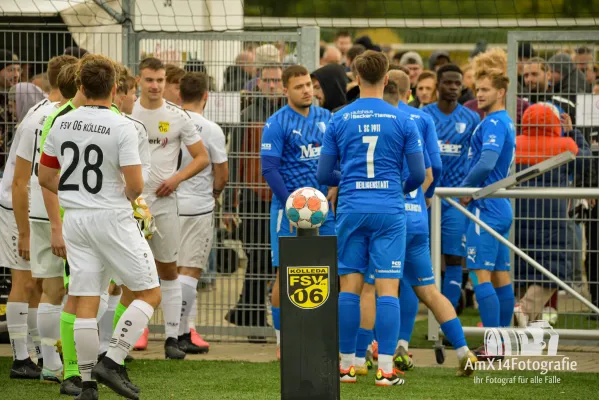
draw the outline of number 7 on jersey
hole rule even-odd
[[[363,143],[367,143],[368,147],[366,156],[367,172],[367,178],[375,178],[374,163],[374,154],[376,146],[378,140],[378,136],[363,136],[362,141]]]

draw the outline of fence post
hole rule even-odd
[[[431,229],[431,256],[434,274],[435,282],[440,293],[441,291],[441,209],[442,205],[440,196],[435,195],[432,197],[431,212],[431,219],[430,223]],[[431,310],[429,308],[428,315],[428,341],[438,341],[440,326]]]
[[[134,30],[135,8],[135,0],[122,0],[122,11],[124,19],[122,25],[122,56],[123,64],[131,69],[133,76],[137,75],[138,54],[137,49],[137,43]]]
[[[306,67],[310,72],[315,70],[319,66],[320,28],[317,26],[309,26],[300,28],[299,56],[299,63]]]

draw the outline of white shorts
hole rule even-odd
[[[133,216],[132,210],[86,210],[67,210],[64,217],[63,230],[70,270],[69,294],[76,296],[99,296],[104,293],[109,285],[111,277],[115,277],[132,291],[139,291],[151,289],[159,286],[156,267],[152,253],[148,244],[138,226]]]
[[[18,251],[18,230],[13,210],[0,206],[0,266],[12,269],[28,271],[31,269],[28,261],[19,256]]]
[[[161,197],[149,196],[145,199],[155,220],[157,231],[153,234],[152,239],[148,240],[155,260],[164,263],[169,263],[177,261],[178,250],[180,242],[180,230],[176,195],[165,197]]]
[[[52,253],[51,240],[51,225],[47,222],[42,222],[30,221],[31,242],[30,246],[31,254],[31,269],[33,278],[62,278],[64,273],[64,260],[56,256]]]
[[[183,267],[200,268],[203,272],[207,272],[207,262],[211,250],[214,234],[214,223],[213,212],[196,216],[179,216],[181,230],[179,251],[177,263],[177,267]]]

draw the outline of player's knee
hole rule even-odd
[[[434,284],[419,286],[413,286],[414,291],[419,299],[421,301],[428,307],[430,308],[430,305],[435,303],[435,301],[440,300],[439,296],[443,296]]]
[[[451,255],[444,255],[446,266],[462,266],[464,258],[459,256]]]
[[[115,284],[111,284],[109,288],[108,292],[110,296],[117,296],[121,295],[122,291],[120,287]]]
[[[203,271],[199,268],[181,267],[178,268],[178,273],[179,275],[188,276],[199,280],[201,276],[201,271]]]
[[[51,278],[43,280],[43,293],[47,296],[49,300],[52,304],[56,304],[60,303],[65,293],[64,285],[62,278]]]
[[[398,279],[388,279],[382,278],[384,279],[376,279],[375,283],[376,291],[380,297],[387,296],[394,297],[398,297],[399,288],[399,284],[400,280]]]
[[[161,302],[162,298],[161,291],[159,287],[158,287],[138,292],[135,292],[134,295],[137,300],[141,300],[147,303],[155,309],[156,309]]]

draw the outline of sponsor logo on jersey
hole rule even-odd
[[[346,112],[346,113],[343,114],[343,120],[345,121],[349,120],[350,116],[350,114]]]
[[[292,130],[292,133],[297,135],[302,136],[301,130],[294,130],[296,129]]]
[[[453,144],[448,142],[446,143],[441,142],[443,141],[439,141],[439,144],[440,152],[445,155],[460,155],[462,150],[462,145],[458,144]]]
[[[262,143],[261,148],[262,150],[266,150],[268,151],[272,149],[272,145],[269,143]]]
[[[467,126],[466,123],[460,122],[456,122],[455,126],[456,132],[460,133],[458,134],[463,134],[465,131]]]
[[[325,303],[329,297],[329,284],[330,278],[329,276],[330,270],[328,266],[319,266],[317,267],[287,267],[287,289],[288,297],[295,306],[301,309],[314,309],[319,307]]]
[[[158,125],[159,131],[159,132],[164,134],[168,133],[170,127],[170,123],[168,122],[163,121],[159,121]]]
[[[321,151],[322,147],[318,146],[318,144],[315,145],[311,144],[306,145],[300,145],[301,153],[299,158],[303,160],[308,159],[318,159],[320,156]]]
[[[325,133],[326,129],[326,125],[325,123],[321,121],[320,123],[319,121],[317,125],[319,129],[322,133]]]
[[[476,263],[476,253],[477,255],[476,247],[468,247],[467,250],[467,259],[473,262],[474,263]]]
[[[166,147],[166,146],[168,143],[168,138],[165,138],[161,139],[149,139],[149,144],[155,144],[153,145],[160,144],[162,148]]]

